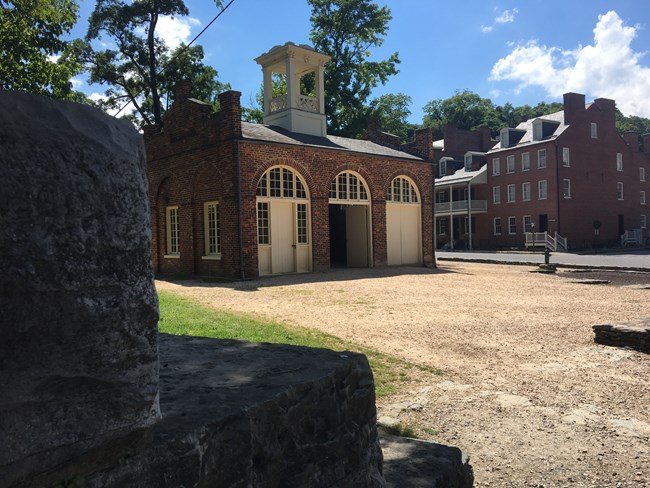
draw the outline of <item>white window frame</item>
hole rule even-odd
[[[562,158],[563,166],[566,167],[570,167],[570,149],[567,147],[563,147],[562,150]]]
[[[178,206],[168,206],[166,209],[165,231],[166,229],[166,252],[165,257],[176,258],[180,257],[180,243]]]
[[[538,183],[538,200],[546,200],[548,197],[548,185],[547,180],[539,180]]]
[[[516,163],[515,159],[515,155],[508,155],[506,158],[506,173],[509,174],[515,173],[516,168],[515,167]]]
[[[543,149],[538,150],[538,169],[545,169],[547,166],[547,152],[545,148]]]
[[[494,158],[492,161],[492,175],[495,176],[499,176],[500,174],[500,159],[498,158]]]
[[[530,201],[532,197],[532,190],[530,182],[526,182],[522,183],[522,200],[525,201]]]
[[[640,204],[642,205],[646,205],[646,192],[643,190],[641,190],[640,193]]]
[[[466,171],[470,171],[471,170],[472,160],[472,155],[470,154],[464,156],[464,166]]]
[[[623,154],[621,153],[616,153],[616,166],[617,172],[622,172],[623,170]]]
[[[647,227],[647,223],[646,214],[641,214],[640,217],[640,226],[641,228],[645,228]]]
[[[509,216],[508,219],[508,234],[511,235],[516,235],[517,231],[516,230],[516,217],[514,216]]]
[[[492,191],[493,197],[493,204],[499,204],[501,203],[500,194],[501,196],[500,190],[500,186],[494,186]]]
[[[597,123],[593,123],[593,121],[590,125],[590,131],[592,140],[593,139],[597,139],[598,137]]]
[[[528,232],[532,232],[533,228],[533,223],[531,215],[524,215],[523,218],[523,229],[524,233]]]
[[[569,179],[563,179],[563,198],[567,199],[571,199],[572,198],[571,191],[571,180]]]
[[[219,208],[219,201],[210,201],[204,203],[204,252],[203,259],[219,259],[221,256],[221,234]]]
[[[495,217],[493,220],[493,234],[496,236],[500,236],[502,232],[501,217]]]
[[[543,137],[543,124],[541,120],[537,120],[533,121],[533,141],[537,141],[542,139]]]
[[[502,128],[500,132],[500,146],[501,148],[505,148],[509,146],[509,129],[507,128]]]
[[[529,171],[530,169],[530,152],[526,152],[521,155],[522,172]]]
[[[447,217],[442,217],[437,219],[437,226],[438,226],[437,230],[437,234],[440,235],[447,235],[448,233],[448,222]]]
[[[639,172],[639,181],[644,182],[646,181],[646,172],[644,167],[640,167]]]
[[[509,184],[507,187],[507,202],[510,203],[514,203],[516,200],[516,185],[514,184]]]
[[[617,200],[621,201],[624,200],[624,186],[622,182],[617,182]]]
[[[439,174],[441,177],[447,175],[447,169],[446,165],[447,161],[445,160],[443,160],[439,162]]]

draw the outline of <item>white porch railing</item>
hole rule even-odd
[[[548,235],[548,232],[528,232],[524,234],[526,239],[525,244],[526,247],[544,247],[554,251],[567,251],[567,239],[555,233],[555,236]]]
[[[301,110],[314,113],[318,113],[318,98],[302,95],[297,95],[295,107]],[[281,111],[290,108],[289,103],[288,96],[285,94],[270,100],[270,112],[272,113]]]
[[[458,201],[439,203],[435,203],[435,213],[437,214],[460,213],[467,212],[468,208],[468,200],[462,200]],[[470,210],[473,212],[487,212],[487,200],[470,200]]]
[[[625,233],[621,235],[621,247],[632,246],[641,246],[643,239],[642,229],[638,228],[640,229],[636,229],[625,231]]]

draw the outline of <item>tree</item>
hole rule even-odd
[[[120,0],[98,0],[95,9],[91,15],[86,40],[90,42],[100,38],[104,33],[114,41],[115,49],[94,52],[90,59],[90,83],[105,83],[110,86],[106,93],[109,98],[109,104],[116,106],[130,102],[135,109],[134,118],[142,125],[154,123],[162,124],[163,109],[161,99],[169,95],[175,81],[181,78],[188,78],[200,89],[216,89],[221,86],[216,80],[217,71],[202,64],[203,50],[199,45],[189,49],[184,46],[171,53],[164,40],[156,35],[156,27],[161,16],[185,16],[190,13],[182,0],[134,0],[128,3]],[[213,100],[215,93],[202,93],[205,98]],[[215,0],[216,6],[221,7],[221,1]]]
[[[389,76],[399,73],[396,66],[400,61],[397,52],[384,61],[370,61],[370,48],[381,46],[388,29],[387,25],[391,18],[390,11],[387,7],[381,7],[368,0],[307,0],[312,9],[310,20],[312,24],[310,39],[315,49],[332,57],[331,61],[325,66],[325,103],[329,129],[334,134],[353,137],[361,135],[365,129],[369,112],[367,102],[373,88],[380,84],[385,84]]]
[[[423,109],[424,113],[423,126],[433,128],[435,137],[442,137],[442,130],[445,124],[453,124],[464,130],[475,130],[481,126],[485,125],[489,126],[493,134],[497,134],[503,123],[491,100],[483,98],[466,89],[462,91],[456,91],[455,95],[447,99],[438,99],[427,103]]]
[[[69,80],[82,69],[78,55],[80,43],[62,40],[62,36],[69,33],[76,22],[78,6],[74,0],[0,0],[0,89],[23,91],[39,94],[59,99],[73,99],[75,95]]]
[[[378,117],[381,122],[381,126],[383,131],[399,136],[402,142],[405,142],[412,137],[417,125],[408,123],[407,119],[411,115],[410,106],[412,102],[412,98],[402,93],[392,94],[388,93],[373,100],[370,104],[371,113],[373,117]]]

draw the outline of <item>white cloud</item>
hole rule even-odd
[[[70,81],[74,89],[78,89],[80,87],[84,84],[84,81],[78,78],[71,78]]]
[[[512,23],[515,19],[515,17],[518,13],[518,9],[516,8],[511,10],[507,10],[500,12],[495,8],[496,15],[494,19],[493,24],[489,26],[481,25],[481,29],[483,33],[488,33],[492,32],[497,25],[500,24]]]
[[[650,67],[641,64],[643,54],[632,51],[631,44],[636,35],[636,27],[625,26],[616,12],[610,11],[600,16],[594,31],[594,44],[578,47],[573,50],[566,51],[556,47],[549,47],[533,41],[517,46],[506,56],[494,63],[489,79],[497,81],[512,81],[516,83],[515,92],[517,93],[529,86],[540,86],[552,97],[558,97],[567,92],[579,92],[595,98],[602,97],[615,99],[620,110],[626,115],[650,116]]]
[[[200,20],[190,17],[182,19],[168,16],[161,16],[158,21],[156,31],[159,37],[163,39],[172,50],[182,43],[188,43],[191,39],[191,27],[200,25]]]
[[[119,107],[122,109],[107,109],[106,113],[113,116],[122,116],[131,112],[134,108],[133,104],[130,102],[123,107]],[[91,100],[95,102],[105,101],[109,99],[106,95],[96,92],[94,92],[87,96]]]
[[[514,17],[518,14],[518,10],[519,9],[515,8],[511,10],[506,10],[502,12],[496,16],[494,22],[497,24],[501,24],[510,23],[514,22]]]

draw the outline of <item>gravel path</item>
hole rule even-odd
[[[423,373],[400,392],[378,401],[379,416],[395,417],[437,442],[458,446],[470,454],[478,486],[537,487],[575,486],[620,487],[650,487],[650,355],[593,344],[592,324],[615,323],[650,315],[650,290],[638,285],[650,285],[650,273],[560,273],[551,276],[531,272],[535,267],[445,262],[436,271],[424,268],[389,268],[362,270],[336,270],[329,273],[285,276],[246,282],[221,284],[194,282],[178,284],[157,281],[157,286],[219,308],[259,315],[288,323],[310,327],[420,363],[443,369],[443,377]],[[570,282],[595,278],[612,282],[602,285]]]

